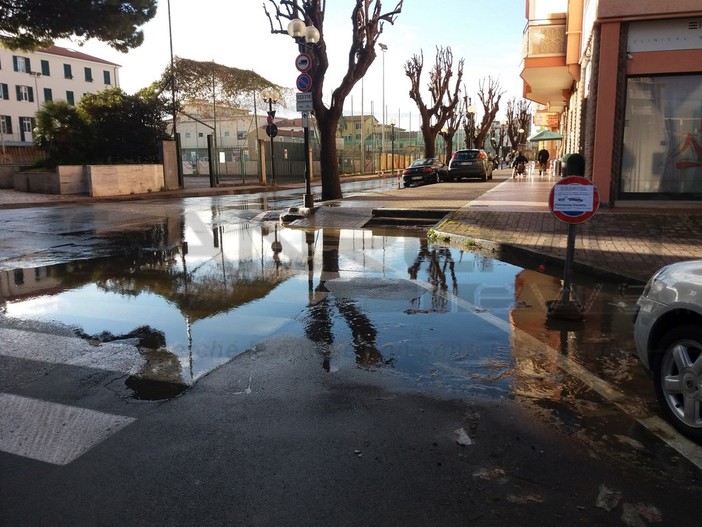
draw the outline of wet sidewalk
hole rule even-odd
[[[686,203],[670,204],[640,203],[618,203],[615,208],[601,207],[591,219],[576,225],[575,269],[584,272],[602,271],[644,282],[658,269],[667,264],[682,260],[702,258],[702,204]],[[568,225],[554,217],[548,207],[549,192],[558,179],[536,175],[517,179],[509,179],[453,213],[450,219],[436,229],[456,246],[473,239],[480,245],[498,254],[515,249],[542,259],[544,264],[565,260]]]

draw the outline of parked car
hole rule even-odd
[[[677,430],[696,441],[702,440],[702,259],[672,264],[662,268],[652,276],[637,302],[637,310],[634,321],[634,338],[639,357],[643,364],[652,374],[656,396],[666,416]]]
[[[466,178],[478,178],[485,181],[492,178],[492,173],[493,165],[489,159],[487,153],[481,149],[462,149],[456,151],[449,162],[446,180],[450,181],[454,181]]]
[[[403,183],[405,187],[423,183],[436,183],[444,179],[447,170],[446,165],[437,158],[423,158],[416,160],[408,167],[403,171]]]

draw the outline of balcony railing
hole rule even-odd
[[[522,54],[523,58],[542,56],[557,56],[566,54],[567,45],[565,20],[530,20],[527,25],[524,32]]]

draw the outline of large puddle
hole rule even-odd
[[[118,341],[134,345],[135,362],[124,383],[134,398],[156,399],[174,396],[202,376],[263,340],[285,336],[306,337],[319,353],[319,367],[332,374],[347,368],[363,369],[370,375],[386,375],[413,388],[452,394],[559,400],[579,389],[554,365],[553,354],[566,357],[619,388],[650,391],[634,353],[631,312],[639,291],[618,283],[592,282],[577,276],[573,292],[585,309],[586,322],[574,325],[546,322],[546,301],[560,298],[561,279],[535,261],[533,266],[517,266],[479,254],[431,244],[421,232],[322,229],[310,232],[284,228],[276,224],[242,222],[210,225],[193,221],[176,229],[150,228],[109,256],[47,266],[0,271],[0,293],[5,321],[60,323],[94,343]]]

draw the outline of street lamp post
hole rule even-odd
[[[315,44],[319,41],[320,33],[313,25],[305,26],[305,22],[297,18],[291,20],[287,27],[287,31],[290,36],[295,39],[300,53],[304,53],[309,45]],[[312,112],[302,112],[302,117],[305,163],[305,194],[303,198],[303,207],[309,209],[314,207],[314,199],[311,190],[311,177],[310,156],[309,133],[309,114]]]
[[[40,104],[38,88],[38,78],[42,76],[42,74],[38,72],[29,72],[29,73],[33,78],[34,76],[35,90],[35,94],[37,106],[37,111],[41,110],[40,109]]]
[[[396,123],[395,123],[394,119],[390,121],[391,129],[391,171],[393,178],[395,175],[395,162],[394,157],[395,131],[395,127]]]
[[[466,117],[467,121],[466,147],[470,149],[474,148],[474,132],[475,128],[474,117],[476,112],[476,108],[472,103],[472,101],[469,97]]]
[[[272,107],[273,103],[277,101],[273,100],[273,95],[272,91],[268,91],[263,94],[264,101],[268,102],[269,109],[268,110],[268,117],[267,121],[268,125],[267,129],[270,139],[271,161],[271,173],[272,185],[276,186],[275,154],[274,145],[275,128],[273,126],[274,122],[275,112]]]
[[[385,144],[385,125],[386,119],[385,108],[386,110],[385,101],[385,53],[388,48],[386,44],[379,43],[378,45],[383,53],[382,68],[382,118],[381,116],[382,124],[382,128],[381,126],[382,134],[381,146],[380,150],[381,160],[383,157],[384,150]]]

